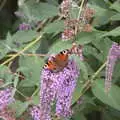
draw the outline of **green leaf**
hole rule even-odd
[[[57,32],[58,33],[64,30],[64,21],[60,20],[62,21],[56,21],[47,25],[44,29],[43,31],[46,33],[50,33]]]
[[[19,77],[17,75],[14,80],[14,88],[16,88],[19,81]]]
[[[72,104],[73,104],[80,98],[81,90],[83,85],[80,81],[82,80],[79,78],[78,77],[77,84],[77,85],[73,94],[72,100]]]
[[[71,58],[73,58],[77,64],[79,69],[80,69],[80,75],[82,75],[82,76],[86,81],[88,78],[88,70],[86,64],[86,62],[82,61],[81,61],[79,56],[71,55]]]
[[[78,112],[76,113],[75,114],[72,118],[75,120],[87,120],[85,116],[84,115],[84,114]]]
[[[11,45],[13,45],[12,41],[12,37],[10,33],[8,32],[5,40],[1,40],[0,43],[0,59],[4,57],[5,57],[5,56],[8,52],[13,51],[13,46]]]
[[[115,37],[120,36],[120,27],[118,27],[102,35],[102,37],[110,36],[114,36]]]
[[[40,99],[39,101],[40,98],[38,94],[36,97],[35,95],[32,99],[32,104],[37,105],[40,103]]]
[[[114,15],[110,18],[111,20],[112,21],[120,21],[120,13],[118,13]]]
[[[109,111],[107,110],[103,112],[103,119],[106,120],[119,120],[120,116],[120,112],[119,111],[115,111],[115,109],[110,112],[110,109]],[[116,117],[116,112],[118,115]]]
[[[25,43],[29,42],[34,39],[38,36],[36,32],[37,31],[29,30],[27,31],[17,31],[12,37],[12,41],[19,43]]]
[[[90,43],[92,41],[99,39],[99,36],[100,38],[101,34],[103,34],[103,33],[96,31],[92,31],[94,32],[86,32],[88,33],[84,32],[80,32],[77,36],[77,40],[79,40],[76,42],[82,45]]]
[[[108,8],[108,5],[105,0],[100,0],[102,1],[96,0],[91,0],[88,2],[92,3],[89,5],[93,4],[92,5],[98,6],[102,8]]]
[[[10,71],[10,69],[6,66],[0,66],[0,79],[2,79],[6,85],[10,83],[12,83],[13,78],[14,76]],[[3,86],[4,86],[4,85],[3,84]]]
[[[46,3],[38,2],[40,3],[31,0],[27,1],[22,7],[21,5],[21,8],[24,12],[26,17],[27,16],[29,20],[30,21],[38,21],[52,17],[57,15],[59,12],[57,7],[53,5]]]
[[[105,92],[104,83],[102,79],[97,79],[99,80],[96,80],[92,87],[92,91],[94,95],[104,103],[118,110],[120,110],[120,95],[119,97],[120,88],[117,86],[113,84],[109,93],[107,95]]]
[[[112,17],[115,13],[115,12],[111,10],[111,11],[102,7],[94,5],[90,6],[94,9],[95,9],[95,13],[94,18],[92,24],[94,26],[99,26],[104,25],[110,21],[111,15]]]
[[[79,6],[75,7],[73,7],[70,11],[71,18],[73,19],[77,19],[79,12]],[[73,2],[73,4],[74,4],[74,3]],[[76,4],[76,3],[75,2],[75,4]]]
[[[36,57],[32,56],[34,57],[20,56],[19,65],[19,66],[23,68],[24,67],[26,68],[21,71],[25,76],[25,78],[22,82],[21,80],[20,86],[21,85],[25,87],[26,86],[30,86],[39,85],[40,81],[40,71],[41,71],[44,64],[44,60],[41,58],[34,56]]]
[[[22,115],[22,113],[26,111],[30,103],[31,102],[22,102],[18,100],[14,100],[16,101],[9,106],[12,108],[14,108],[12,109],[16,111],[16,117],[20,117],[18,116]]]
[[[103,40],[103,38],[97,41],[93,41],[92,44],[98,49],[94,50],[96,48],[91,47],[94,49],[92,50],[88,50],[89,54],[91,51],[91,54],[95,56],[96,58],[102,62],[104,62],[106,60],[106,56],[107,56],[110,48],[112,44],[112,41],[108,38],[107,37],[105,38]],[[99,53],[98,51],[99,49]]]
[[[8,50],[6,45],[4,41],[0,41],[0,58],[1,60],[4,56],[5,58],[5,56],[9,50]]]
[[[119,0],[115,2],[113,2],[115,3],[111,5],[110,8],[115,10],[119,12],[120,12],[120,4]]]

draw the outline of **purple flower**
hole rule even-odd
[[[72,113],[70,106],[71,106],[72,94],[74,90],[76,85],[76,81],[73,79],[66,79],[66,81],[64,81],[64,82],[59,89],[57,95],[56,111],[56,115],[59,116],[65,117],[69,117]]]
[[[34,120],[51,120],[50,116],[49,115],[49,114],[42,110],[41,110],[39,106],[33,106],[30,110],[31,115]]]
[[[79,74],[79,69],[78,69],[76,64],[73,60],[69,60],[68,63],[68,64],[62,71],[58,72],[52,72],[46,69],[43,69],[41,77],[41,83],[40,100],[40,106],[41,108],[49,113],[50,111],[51,105],[54,100],[56,100],[56,112],[57,116],[64,117],[69,117],[71,115],[71,111],[70,106],[71,106],[72,94],[75,88],[76,84],[76,80]]]
[[[112,47],[110,48],[107,60],[106,68],[106,72],[105,87],[105,92],[108,92],[110,90],[111,86],[112,76],[115,64],[118,58],[120,58],[120,45],[118,45],[118,44],[114,42],[112,45]]]
[[[19,30],[23,31],[27,30],[26,31],[31,29],[31,26],[30,25],[26,23],[23,23],[19,25]]]
[[[4,109],[6,107],[15,100],[14,99],[12,96],[12,88],[7,88],[5,89],[0,91],[0,110]]]

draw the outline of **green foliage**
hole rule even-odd
[[[31,30],[27,31],[18,31],[13,35],[11,39],[12,39],[12,42],[17,42],[18,44],[22,43],[26,43],[29,42],[37,37],[37,33],[35,31]]]
[[[59,4],[58,0],[18,0],[20,4],[19,4],[17,12],[19,13],[17,20],[12,24],[12,28],[8,31],[9,26],[10,23],[6,22],[2,25],[0,23],[0,31],[2,31],[0,34],[0,88],[6,87],[10,85],[14,88],[12,92],[16,100],[9,107],[14,109],[16,112],[16,117],[21,117],[25,111],[29,110],[29,105],[39,105],[39,95],[41,76],[41,72],[43,68],[45,61],[44,59],[48,58],[50,54],[56,54],[63,50],[72,48],[72,40],[64,41],[61,40],[61,33],[65,30],[64,22],[64,18],[59,17]],[[120,120],[120,99],[119,95],[120,85],[120,62],[118,61],[113,73],[112,87],[109,93],[107,95],[104,91],[105,69],[104,70],[105,65],[104,65],[108,55],[108,53],[113,41],[120,43],[120,26],[119,28],[120,20],[120,4],[119,0],[115,0],[114,2],[109,2],[113,0],[92,0],[88,1],[88,6],[89,6],[96,11],[91,21],[92,28],[92,32],[78,32],[74,39],[75,42],[83,46],[83,51],[84,61],[81,61],[79,57],[75,55],[71,55],[68,59],[74,59],[78,65],[80,73],[79,77],[77,81],[77,85],[73,94],[72,103],[72,107],[74,111],[72,117],[67,119],[70,120],[109,120]],[[72,18],[78,18],[79,8],[77,5],[78,1],[74,0],[74,8],[72,9],[70,14]],[[18,23],[25,23],[25,22],[31,26],[31,30],[13,30],[20,27]],[[77,103],[81,96],[83,100],[81,104]],[[26,100],[29,96],[31,100]],[[40,38],[41,33],[43,33],[42,37]],[[2,14],[0,10],[0,18]],[[3,63],[8,60],[10,60],[6,63]],[[4,24],[5,24],[4,31],[3,28]],[[100,69],[102,65],[103,69]],[[28,120],[30,119],[26,118]]]
[[[25,78],[20,84],[20,85],[25,87],[26,86],[32,86],[37,85],[38,87],[40,83],[39,79],[40,81],[40,72],[44,63],[43,59],[38,57],[31,57],[21,56],[19,60],[19,67],[17,71],[22,71],[25,77]]]
[[[119,36],[120,31],[120,27],[118,27],[113,30],[104,34],[103,37],[108,36],[115,36],[113,37]]]
[[[16,100],[14,104],[13,102],[11,105],[12,109],[14,109],[16,112],[16,117],[20,117],[18,116],[22,115],[23,111],[24,113],[25,111],[28,107],[28,105],[31,103],[27,102],[22,102],[18,100]]]
[[[42,3],[44,2],[38,3],[34,1],[30,0],[28,2],[27,0],[24,4],[23,3],[20,7],[19,13],[20,12],[24,13],[25,18],[29,20],[29,22],[42,20],[45,19],[55,16],[58,14],[58,8],[54,5],[53,5],[46,3]]]
[[[120,102],[119,92],[120,88],[115,85],[112,85],[112,87],[109,93],[107,93],[109,94],[105,93],[104,87],[104,83],[102,79],[98,79],[98,81],[97,79],[94,85],[93,84],[92,90],[93,94],[105,104],[106,104],[118,110],[120,110],[120,103],[119,100]]]
[[[64,29],[64,21],[56,21],[56,22],[48,24],[44,29],[43,31],[46,33],[52,33],[57,32],[58,33],[63,31]],[[53,28],[53,26],[54,26],[54,27]]]

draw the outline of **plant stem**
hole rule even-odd
[[[84,1],[85,0],[82,0],[79,11],[77,19],[79,20],[81,13],[83,7]]]
[[[1,66],[6,64],[21,54],[32,46],[37,42],[39,41],[42,36],[41,34],[40,36],[30,43],[24,48],[16,54],[2,63]]]
[[[104,64],[92,75],[91,79],[93,82],[94,79],[101,71],[106,65],[106,62],[104,62]]]
[[[39,90],[39,86],[34,92],[31,97],[35,97],[34,96]]]
[[[92,75],[91,79],[86,81],[82,88],[80,92],[80,94],[78,100],[71,106],[74,107],[77,103],[77,102],[80,98],[91,86],[91,81],[92,83],[95,78],[96,76],[97,78],[97,75],[102,71],[100,70],[104,70],[103,69],[106,65],[106,60],[102,66],[101,64],[101,67]]]
[[[17,92],[26,99],[29,97],[26,96],[17,89],[15,87],[16,91]]]
[[[79,11],[78,15],[77,20],[79,20],[82,10],[84,2],[84,0],[82,0]],[[76,36],[78,30],[78,26],[76,24],[75,28],[75,32],[74,30]],[[74,41],[73,40],[73,42],[74,42]]]
[[[48,55],[49,56],[48,54],[32,54],[28,53],[30,54],[26,53],[22,53],[23,56],[31,56],[29,57],[33,56],[44,57]],[[18,53],[14,54],[11,54],[7,55],[7,57],[11,57],[17,54]]]

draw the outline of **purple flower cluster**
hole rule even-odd
[[[40,99],[40,103],[39,105],[41,110],[44,111],[44,114],[41,115],[46,116],[50,115],[52,101],[56,100],[56,115],[60,117],[68,117],[70,116],[72,112],[70,107],[71,105],[72,95],[74,91],[76,84],[76,80],[79,74],[79,69],[78,69],[76,64],[73,60],[69,60],[68,63],[68,64],[62,71],[58,72],[53,72],[46,69],[43,69],[41,77],[41,82]],[[40,119],[41,113],[35,114],[35,112],[31,112],[33,113],[32,116],[34,116],[35,120],[39,120],[37,118],[38,115]],[[41,111],[39,110],[38,110],[39,112]],[[48,119],[43,119],[46,120]]]
[[[109,92],[109,91],[111,87],[111,83],[113,71],[114,70],[115,62],[116,62],[119,57],[120,59],[120,45],[117,45],[119,44],[114,42],[112,45],[112,47],[110,48],[107,60],[106,68],[106,72],[105,87],[105,92]]]
[[[19,30],[24,31],[30,30],[31,28],[31,26],[30,25],[26,23],[23,23],[19,25]]]
[[[12,96],[12,88],[7,88],[5,89],[0,91],[0,111],[1,111],[11,103],[15,100],[14,99]]]
[[[33,106],[30,110],[32,118],[34,118],[34,120],[51,120],[50,117],[45,111],[41,110],[39,106]]]

